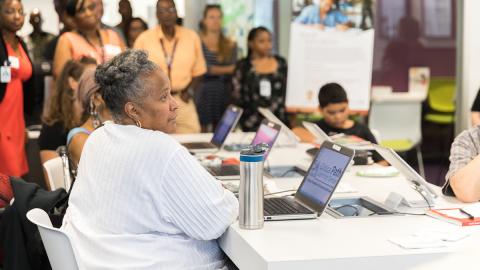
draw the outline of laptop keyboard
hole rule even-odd
[[[219,166],[216,166],[208,167],[208,170],[215,176],[233,176],[240,175],[239,165],[223,165]]]
[[[184,146],[189,149],[202,149],[215,148],[217,147],[213,144],[209,142],[191,142],[187,143],[183,143],[183,147]]]
[[[310,214],[314,213],[314,212],[294,201],[286,198],[278,197],[274,197],[272,198],[268,198],[264,199],[264,214],[267,216],[277,215],[300,214]]]

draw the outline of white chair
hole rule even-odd
[[[47,175],[50,187],[50,190],[54,190],[60,188],[65,188],[64,175],[64,169],[62,159],[61,157],[56,157],[43,163],[43,167],[45,168]]]
[[[369,128],[378,132],[382,141],[377,142],[383,146],[391,148],[398,152],[404,152],[416,148],[418,162],[420,175],[425,178],[423,159],[421,151],[421,142],[422,138],[421,129],[421,99],[401,98],[399,99],[393,98],[384,98],[376,100],[372,100],[371,108],[369,114]]]
[[[49,261],[53,270],[63,270],[67,269],[71,270],[75,270],[79,269],[77,264],[72,246],[69,237],[65,233],[58,229],[53,227],[49,217],[45,211],[37,208],[28,211],[27,215],[26,215],[29,221],[37,225],[40,233],[43,244],[46,250]]]

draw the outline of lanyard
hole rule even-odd
[[[171,71],[174,57],[174,53],[175,54],[178,41],[179,40],[175,39],[171,55],[168,55],[165,47],[163,38],[161,38],[160,41],[167,66],[168,76],[171,82]]]
[[[100,57],[102,62],[99,64],[102,64],[106,62],[105,56],[104,45],[99,29],[96,32],[100,45],[101,50]],[[82,33],[83,32],[78,31],[79,33],[85,40],[94,50],[97,54],[98,53],[97,48],[87,37],[87,36]]]

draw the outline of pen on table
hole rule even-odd
[[[459,209],[461,213],[466,214],[464,215],[468,216],[469,219],[474,219],[474,216],[464,210],[460,208],[461,209]]]

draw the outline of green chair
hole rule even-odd
[[[428,101],[429,111],[425,115],[424,119],[427,121],[438,124],[446,125],[453,124],[455,120],[455,90],[456,86],[455,82],[455,78],[447,77],[435,77],[431,79],[430,84],[428,91]]]

